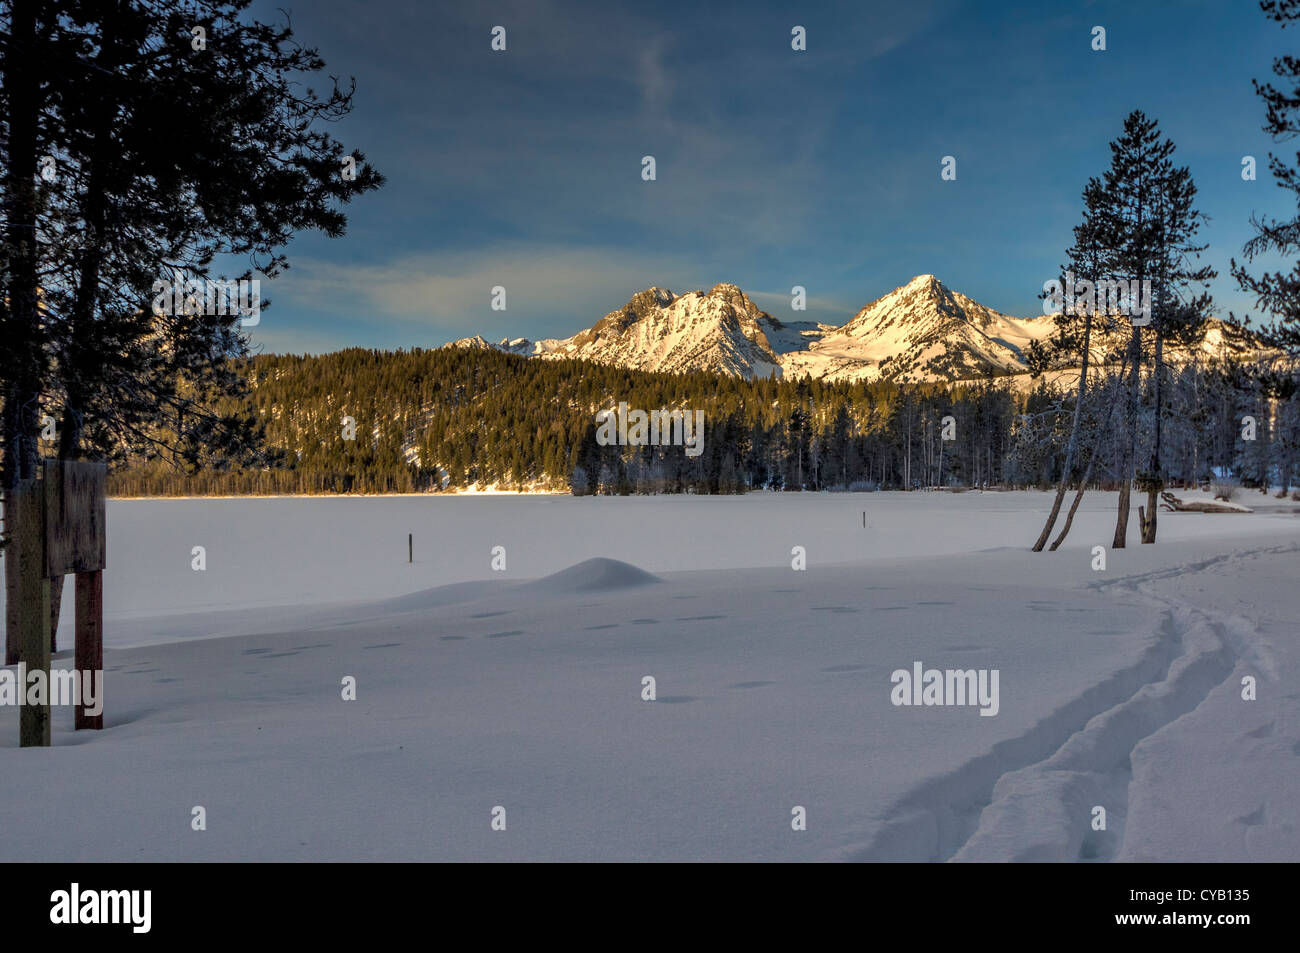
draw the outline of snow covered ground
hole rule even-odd
[[[1254,514],[1162,513],[1158,545],[1119,549],[1095,572],[1093,547],[1111,542],[1114,495],[1090,493],[1059,553],[1028,553],[1051,500],[1044,492],[596,498],[526,497],[110,501],[106,610],[106,731],[73,733],[70,709],[56,709],[53,749],[17,749],[17,708],[0,708],[0,860],[715,859],[806,860],[1300,860],[1300,504],[1245,493]],[[921,668],[998,673],[996,715],[981,715],[981,705],[897,705],[894,673]],[[70,631],[64,630],[56,666],[71,667]],[[206,809],[206,831],[191,829],[193,807]],[[505,547],[506,571],[492,571],[494,546]],[[356,678],[356,701],[340,697],[344,677]],[[193,570],[193,546],[205,547],[206,571]],[[1242,700],[1244,677],[1256,679],[1256,700]],[[806,552],[806,571],[792,569],[794,546]],[[1095,807],[1106,808],[1106,830],[1093,830]],[[493,830],[495,808],[505,808],[506,830]],[[407,533],[415,534],[415,563],[407,564]],[[793,830],[796,807],[806,813],[806,830]]]

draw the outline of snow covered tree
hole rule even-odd
[[[1090,185],[1090,238],[1094,252],[1090,263],[1098,276],[1125,283],[1131,291],[1127,297],[1129,338],[1125,360],[1129,377],[1122,418],[1123,432],[1119,464],[1120,492],[1113,548],[1125,547],[1133,483],[1135,479],[1142,393],[1143,333],[1148,317],[1155,344],[1155,428],[1150,469],[1142,475],[1151,513],[1141,513],[1143,542],[1154,542],[1156,526],[1155,499],[1160,486],[1160,384],[1163,342],[1167,339],[1185,341],[1195,336],[1209,304],[1208,296],[1195,290],[1215,275],[1212,269],[1192,263],[1205,248],[1194,243],[1203,217],[1192,207],[1196,191],[1187,168],[1173,165],[1174,143],[1161,135],[1157,122],[1136,110],[1126,117],[1122,134],[1110,144],[1111,164],[1097,185]],[[1137,319],[1144,303],[1137,293],[1151,284],[1150,314]]]
[[[1079,378],[1061,476],[1050,512],[1039,537],[1032,548],[1034,552],[1042,551],[1055,524],[1078,457],[1080,428],[1088,386],[1088,373],[1091,360],[1093,328],[1096,319],[1095,298],[1081,310],[1074,307],[1074,288],[1065,288],[1067,274],[1077,276],[1096,285],[1102,278],[1099,249],[1103,238],[1105,193],[1100,181],[1093,177],[1083,189],[1084,212],[1083,221],[1074,228],[1075,243],[1068,252],[1070,262],[1062,271],[1062,308],[1053,316],[1057,333],[1045,344],[1035,341],[1030,348],[1032,366],[1040,373],[1057,364],[1062,356],[1078,360]],[[1051,549],[1055,550],[1068,531],[1068,525]],[[1080,482],[1078,493],[1081,498],[1087,480]]]

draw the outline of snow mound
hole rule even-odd
[[[526,588],[551,593],[570,593],[631,588],[662,582],[660,578],[631,564],[610,558],[596,557],[582,562],[528,584]]]
[[[501,593],[502,584],[494,581],[470,581],[450,584],[414,592],[406,595],[364,604],[366,608],[384,613],[416,612],[475,601]]]

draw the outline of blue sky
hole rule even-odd
[[[458,337],[568,337],[652,284],[682,292],[733,281],[778,318],[843,322],[867,302],[923,272],[999,311],[1025,316],[1042,312],[1037,292],[1057,271],[1081,210],[1080,191],[1089,176],[1102,174],[1126,113],[1139,108],[1158,120],[1199,187],[1208,261],[1221,272],[1212,289],[1222,312],[1253,310],[1228,275],[1228,261],[1249,237],[1251,212],[1286,216],[1296,209],[1266,172],[1269,149],[1295,158],[1296,143],[1275,144],[1261,131],[1264,113],[1249,80],[1268,76],[1273,55],[1296,51],[1300,29],[1280,30],[1248,0],[954,2],[759,3],[410,2],[315,0],[290,9],[299,41],[319,48],[331,72],[358,79],[354,112],[332,130],[389,176],[386,187],[351,204],[349,234],[335,241],[304,233],[288,249],[292,269],[262,291],[273,302],[253,332],[254,347],[269,352],[324,352],[346,347],[435,347]],[[807,288],[808,312],[789,310],[793,285]],[[1260,162],[1256,182],[1240,178],[1244,154]],[[507,311],[490,309],[490,288],[507,288]],[[807,52],[790,50],[794,25],[807,28]],[[957,158],[957,181],[940,180],[944,155]],[[489,49],[495,25],[506,27],[507,52]],[[656,156],[657,181],[641,180],[644,155]],[[1106,52],[1090,49],[1095,25],[1106,28]],[[263,20],[281,17],[268,2],[253,8]]]

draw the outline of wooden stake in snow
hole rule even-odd
[[[102,628],[102,571],[77,573],[75,581],[75,667],[82,677],[97,678],[96,697],[102,698],[103,687]],[[74,729],[103,730],[102,706],[98,714],[90,715],[84,701],[86,696],[84,689],[77,699],[74,712]]]
[[[408,533],[408,563],[413,563],[413,534]]]
[[[44,463],[45,488],[46,572],[48,578],[62,580],[64,575],[75,574],[75,630],[74,661],[81,689],[74,705],[74,729],[103,729],[102,598],[102,572],[106,564],[106,533],[105,510],[106,468],[105,464],[47,459]],[[87,713],[85,679],[93,679],[99,711],[93,715]]]

